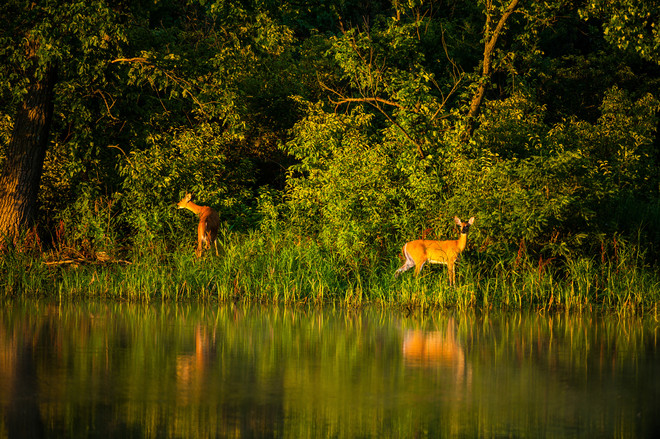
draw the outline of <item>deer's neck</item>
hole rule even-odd
[[[467,233],[463,234],[461,234],[456,242],[457,242],[458,251],[461,252],[465,249],[467,240]]]
[[[191,202],[188,202],[185,207],[187,209],[198,215],[200,215],[205,208],[205,206],[200,206],[195,204]]]

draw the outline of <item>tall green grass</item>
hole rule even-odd
[[[397,256],[363,255],[359,261],[343,259],[335,253],[324,249],[313,240],[286,232],[266,234],[254,231],[246,234],[224,232],[219,239],[220,257],[209,251],[199,260],[194,256],[193,243],[172,248],[161,242],[152,242],[136,247],[125,257],[130,263],[97,262],[93,261],[46,265],[47,260],[57,259],[58,254],[10,252],[0,257],[0,293],[6,296],[25,295],[56,295],[61,298],[111,298],[130,301],[178,301],[195,300],[286,303],[291,304],[331,304],[348,307],[371,305],[409,309],[458,308],[565,310],[605,309],[621,313],[642,313],[656,310],[660,297],[660,273],[646,264],[639,247],[621,242],[604,244],[602,253],[591,258],[582,256],[550,261],[525,259],[512,261],[492,259],[469,249],[457,266],[457,287],[449,287],[446,267],[436,265],[425,268],[417,279],[411,270],[394,279],[393,274],[399,264]]]

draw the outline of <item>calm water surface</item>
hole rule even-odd
[[[442,312],[412,316],[374,309],[351,312],[289,308],[167,304],[149,305],[106,303],[59,304],[40,301],[2,302],[0,318],[0,437],[414,437],[655,437],[660,430],[660,356],[658,322],[653,317],[620,319],[589,314],[576,315],[523,313],[489,314]]]

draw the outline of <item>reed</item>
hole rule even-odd
[[[124,257],[131,263],[87,261],[65,264],[46,264],[58,255],[12,251],[0,256],[0,293],[5,296],[30,295],[70,298],[108,298],[131,301],[182,301],[197,300],[326,305],[331,304],[349,308],[370,305],[420,310],[439,308],[527,309],[580,311],[586,309],[610,310],[621,314],[656,312],[660,301],[660,273],[644,262],[645,258],[639,247],[620,240],[603,243],[601,254],[591,257],[579,256],[548,261],[517,258],[513,261],[486,259],[474,251],[459,262],[455,287],[449,286],[446,267],[440,266],[427,267],[418,278],[407,273],[395,279],[393,275],[399,262],[396,258],[376,254],[366,255],[358,262],[344,259],[335,253],[323,248],[312,239],[285,232],[266,234],[256,231],[243,234],[221,231],[219,238],[220,257],[209,251],[200,259],[196,258],[191,245],[169,247],[164,243],[151,243],[147,251],[143,248],[134,249]]]

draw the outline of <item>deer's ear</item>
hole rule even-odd
[[[469,225],[472,225],[474,222],[475,218],[473,217],[471,217],[468,222]]]
[[[455,223],[459,226],[462,224],[460,218],[459,219],[456,215],[454,218]]]

